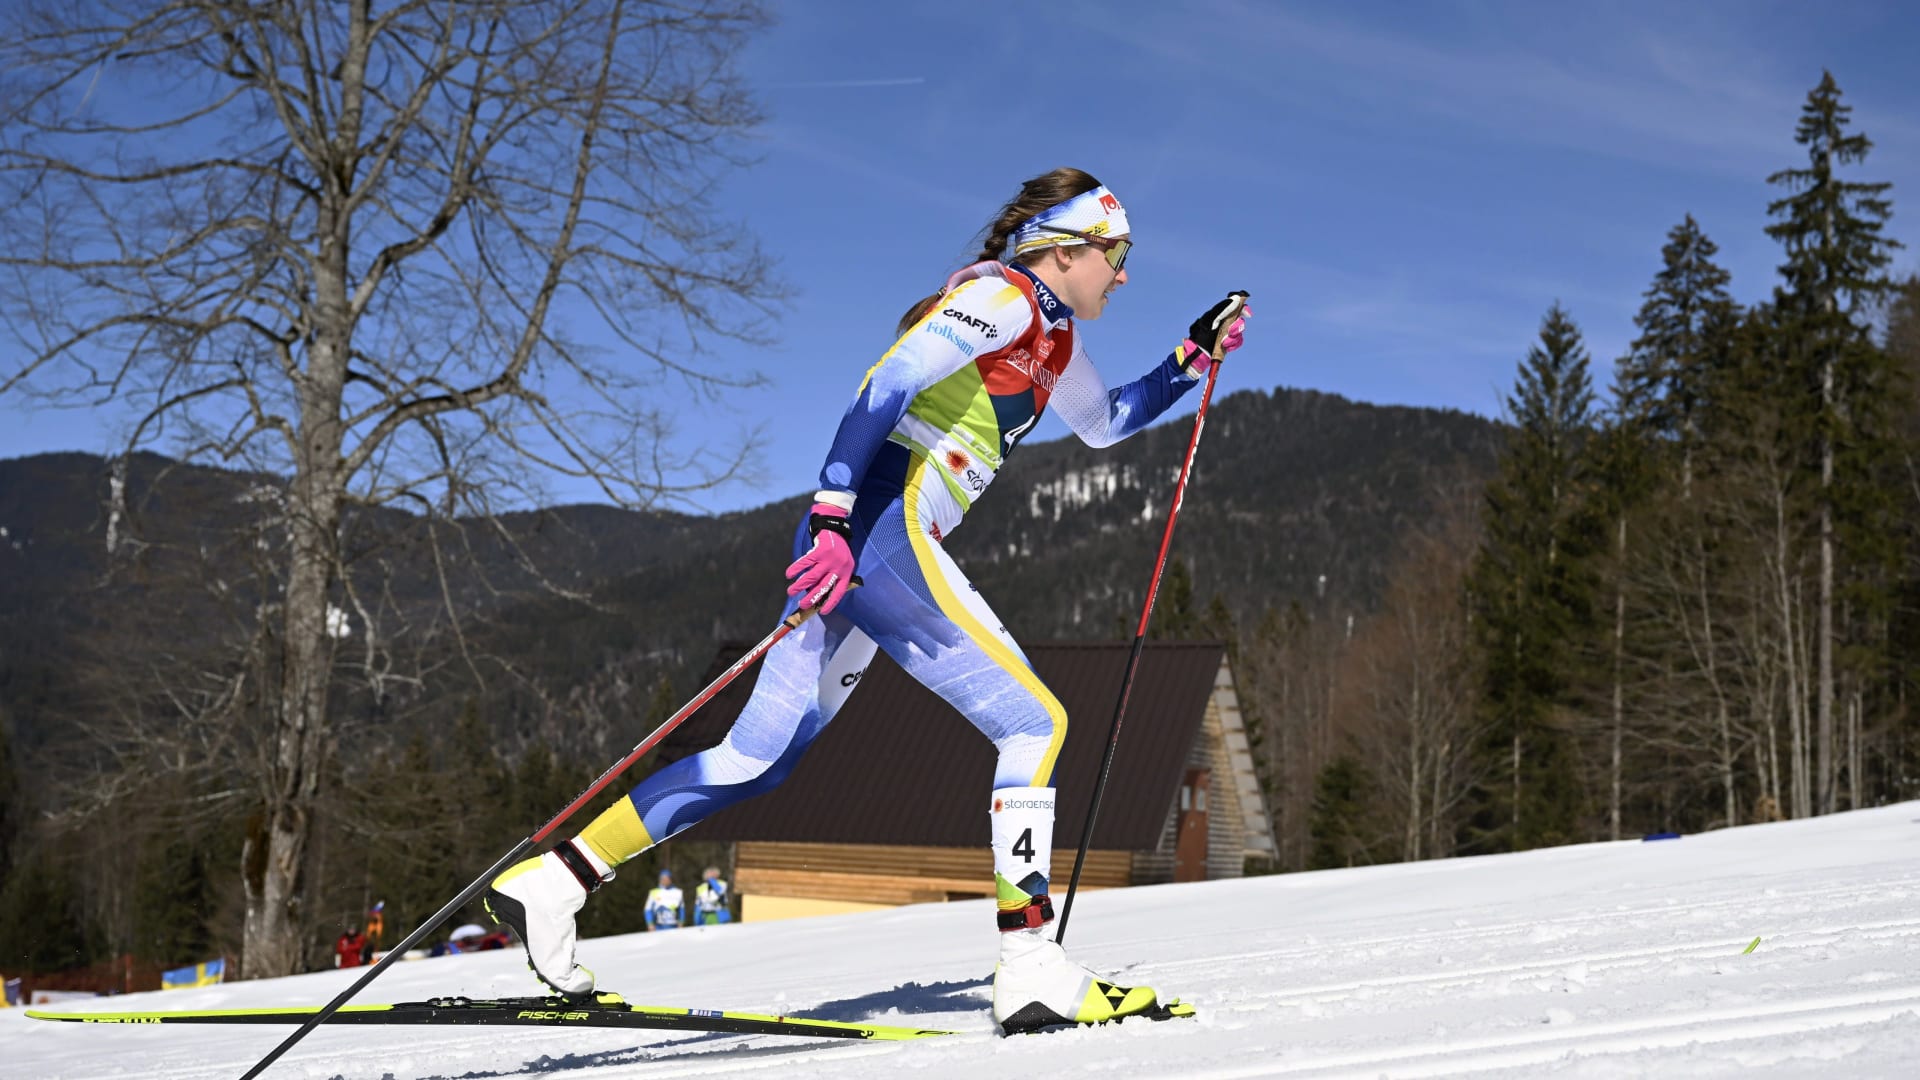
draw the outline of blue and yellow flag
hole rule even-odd
[[[162,990],[181,989],[220,984],[224,977],[224,957],[191,966],[164,972],[162,976]]]

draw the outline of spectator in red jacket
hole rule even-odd
[[[348,968],[360,966],[365,962],[365,952],[368,942],[358,926],[351,926],[337,939],[334,949],[334,959],[336,968]]]

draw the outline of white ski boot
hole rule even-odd
[[[1151,987],[1120,987],[1071,961],[1043,928],[1003,931],[994,984],[993,1017],[1007,1035],[1017,1034],[1059,1025],[1094,1024],[1142,1014],[1163,1020],[1168,1015]]]
[[[1000,958],[995,974],[993,1016],[1008,1035],[1052,1026],[1100,1023],[1142,1013],[1160,1019],[1179,1014],[1160,1006],[1152,988],[1122,988],[1071,962],[1045,928],[1055,918],[1049,892],[1055,801],[1055,790],[1044,786],[995,789],[990,809],[1000,934]]]
[[[586,844],[571,839],[539,857],[516,864],[493,880],[482,903],[494,922],[509,925],[525,946],[531,968],[544,984],[564,995],[578,997],[591,993],[595,975],[575,962],[576,931],[575,916],[589,894],[614,877],[614,871]]]

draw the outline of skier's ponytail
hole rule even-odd
[[[1100,186],[1100,182],[1085,171],[1068,167],[1063,167],[1025,181],[1018,195],[1006,204],[986,230],[982,250],[974,261],[996,261],[1002,258],[1015,232],[1022,223],[1041,212]],[[937,304],[944,292],[935,292],[913,305],[900,320],[895,334],[904,334]]]

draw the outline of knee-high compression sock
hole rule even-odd
[[[999,926],[1003,931],[1038,928],[1054,918],[1049,892],[1055,801],[1055,789],[1045,787],[1009,787],[994,789],[991,804],[992,839]]]

